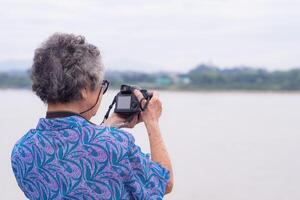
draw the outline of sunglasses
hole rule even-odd
[[[110,82],[106,80],[103,80],[102,82],[102,86],[103,94],[105,94],[108,89]]]

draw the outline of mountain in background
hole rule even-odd
[[[0,60],[0,70],[1,72],[8,71],[17,71],[26,70],[30,68],[32,63],[32,61],[30,60],[21,59],[15,60],[11,59],[9,60]]]
[[[259,90],[264,91],[268,90],[275,91],[300,91],[300,69],[298,68],[282,71],[270,71],[263,69],[244,66],[228,68],[222,68],[207,64],[201,64],[186,73],[166,72],[159,71],[157,72],[148,72],[142,68],[144,66],[138,66],[139,71],[129,70],[112,70],[109,67],[104,77],[111,82],[111,86],[115,88],[119,88],[121,84],[126,84],[137,85],[149,89],[153,88],[157,89],[180,90]],[[23,67],[27,65],[25,62],[17,62],[6,64],[9,66],[9,70],[0,72],[0,88],[29,88],[31,84],[29,76],[30,77],[29,68]],[[25,68],[22,70],[12,70],[12,68]]]

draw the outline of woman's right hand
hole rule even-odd
[[[140,113],[140,120],[144,122],[145,124],[152,123],[158,123],[160,117],[162,112],[162,104],[160,100],[159,101],[159,96],[158,92],[155,91],[151,92],[153,91],[149,92],[153,95],[149,102],[149,103],[146,109]],[[143,94],[138,90],[134,90],[134,93],[137,98],[138,98],[139,102],[144,98]],[[144,104],[147,102],[145,101],[141,103]]]

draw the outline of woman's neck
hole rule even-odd
[[[55,104],[48,104],[47,112],[52,112],[63,111],[67,111],[77,113],[79,114],[81,111],[81,106],[76,103],[77,104],[73,103],[57,103]]]
[[[53,104],[49,103],[48,105],[47,112],[54,112],[61,111],[72,112],[78,114],[79,114],[83,117],[88,120],[90,120],[92,117],[93,116],[92,111],[87,112],[83,114],[81,114],[81,112],[87,109],[85,105],[84,107],[84,102],[80,101],[75,101],[77,102],[65,103],[57,103]]]

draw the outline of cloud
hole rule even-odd
[[[53,1],[49,0],[10,0],[1,3],[0,12],[1,36],[0,45],[0,59],[31,59],[35,48],[53,32],[72,32],[85,35],[89,41],[99,46],[102,50],[104,62],[111,66],[118,60],[126,60],[130,63],[149,63],[153,66],[167,70],[187,70],[199,63],[211,61],[218,65],[225,66],[244,64],[258,66],[269,66],[273,68],[285,68],[295,66],[299,63],[297,53],[300,49],[299,44],[300,20],[300,2],[296,0],[183,0],[148,1],[132,0],[125,1],[67,0]]]

